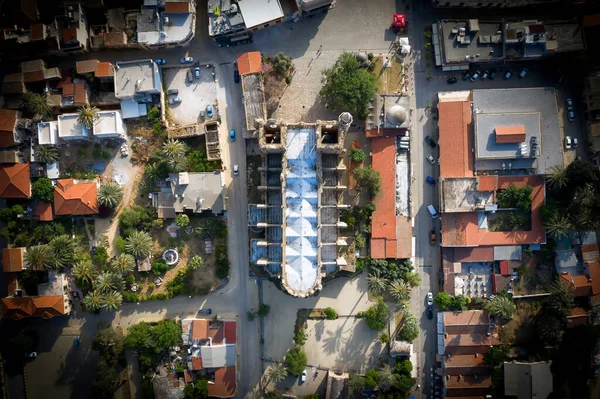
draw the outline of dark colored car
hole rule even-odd
[[[234,71],[234,81],[236,84],[240,82],[240,75],[238,70],[236,68]]]
[[[167,95],[178,95],[178,89],[170,89],[167,91]]]
[[[76,336],[74,339],[73,345],[76,349],[79,346],[80,342],[80,336]]]
[[[437,144],[436,143],[434,139],[430,136],[429,135],[425,137],[425,141],[433,148],[435,148]]]
[[[212,314],[212,309],[202,309],[198,311],[198,315],[208,315]]]
[[[458,79],[455,77],[450,77],[452,78],[448,78],[447,81],[448,84],[453,84],[458,82]]]
[[[427,311],[427,315],[428,319],[433,319],[433,310],[431,306],[428,306]]]
[[[497,69],[493,68],[489,70],[491,71],[490,72],[489,79],[492,80],[495,78],[496,74],[496,70]]]
[[[506,80],[510,79],[512,75],[512,71],[511,70],[507,70],[507,71],[504,76],[503,79]]]
[[[469,80],[471,77],[471,75],[469,71],[467,71],[463,74],[462,79],[464,81]]]
[[[430,176],[427,176],[426,181],[428,183],[434,186],[436,185],[436,181]]]
[[[489,70],[484,70],[483,74],[481,76],[481,80],[486,80],[489,76]]]

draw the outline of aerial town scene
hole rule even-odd
[[[0,0],[0,399],[202,399],[207,398],[410,399],[600,399],[600,0]]]

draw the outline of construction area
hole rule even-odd
[[[345,135],[353,118],[348,114],[343,112],[338,121],[317,121],[313,123],[288,123],[281,121],[256,119],[258,144],[262,157],[260,192],[261,203],[249,204],[249,222],[251,233],[251,262],[264,268],[271,276],[281,279],[282,288],[292,296],[306,297],[317,293],[322,287],[321,281],[323,277],[338,270],[353,270],[355,265],[349,265],[348,259],[339,253],[348,245],[346,238],[340,235],[340,230],[347,225],[340,221],[340,211],[351,206],[343,203],[343,193],[348,188],[341,183],[346,170],[343,160]]]

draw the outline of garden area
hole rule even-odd
[[[531,230],[531,216],[532,194],[533,188],[529,185],[519,188],[512,184],[508,188],[497,191],[497,202],[500,209],[494,213],[488,214],[488,230],[494,232],[503,231],[507,232],[512,231],[524,231]]]
[[[291,83],[295,70],[291,58],[285,54],[280,52],[273,57],[262,56],[262,72],[267,113],[267,117],[271,119],[279,107],[279,102],[287,87]]]

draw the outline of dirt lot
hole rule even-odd
[[[402,75],[403,71],[403,64],[394,57],[390,62],[390,67],[384,69],[383,66],[386,58],[377,57],[373,59],[375,63],[374,74],[378,80],[378,92],[382,94],[401,93],[404,79]]]
[[[206,68],[204,65],[200,66],[200,79],[193,79],[190,83],[186,78],[187,71],[190,71],[190,67],[163,68],[163,82],[165,90],[177,89],[179,92],[177,96],[183,100],[180,104],[169,105],[170,114],[174,122],[178,123],[182,125],[203,122],[200,116],[200,111],[206,111],[206,106],[211,105],[215,108],[215,102],[217,95],[217,86],[213,79],[212,72],[212,68]],[[176,96],[168,96],[169,99]]]

